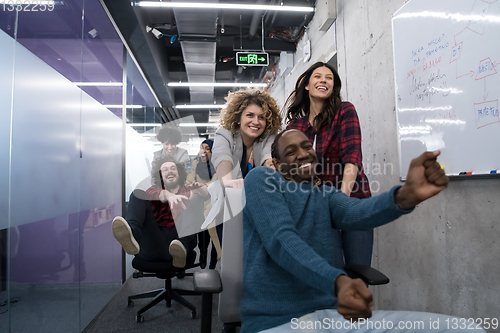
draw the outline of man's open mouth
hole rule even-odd
[[[303,170],[310,167],[312,164],[310,163],[306,163],[304,164],[300,166],[299,165],[299,170]]]

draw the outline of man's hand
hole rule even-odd
[[[168,203],[172,211],[173,210],[180,208],[184,210],[186,209],[186,207],[184,203],[184,200],[188,200],[189,198],[183,195],[172,195],[167,198]]]
[[[362,318],[366,319],[371,317],[372,315],[371,307],[374,305],[372,293],[361,279],[352,279],[344,275],[337,276],[335,283],[338,303],[337,307],[337,311],[347,320],[357,321]]]
[[[198,181],[187,186],[186,187],[191,190],[191,193],[195,193],[199,194],[202,198],[206,200],[210,197],[209,193],[207,189],[208,186],[205,184],[199,183]]]
[[[439,193],[447,187],[449,182],[449,179],[437,161],[437,156],[440,156],[440,151],[434,151],[432,152],[425,152],[411,161],[408,172],[407,178],[405,183],[395,194],[394,202],[399,205],[402,209],[411,209],[423,201],[432,197]]]
[[[200,182],[194,182],[194,183],[187,185],[186,188],[192,191],[201,187],[205,185],[203,184],[198,183]]]

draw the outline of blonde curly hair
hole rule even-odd
[[[243,111],[250,105],[255,104],[263,109],[264,117],[266,120],[266,126],[264,132],[265,135],[274,134],[278,133],[281,129],[282,125],[282,119],[279,108],[274,98],[266,91],[258,89],[244,89],[233,92],[230,92],[226,98],[226,103],[221,112],[220,126],[231,131],[237,130],[240,128],[239,124]]]

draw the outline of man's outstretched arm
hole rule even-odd
[[[338,193],[332,193],[330,199],[330,208],[332,219],[333,227],[344,230],[364,230],[377,227],[393,221],[402,215],[410,212],[418,204],[434,196],[447,187],[449,180],[436,159],[440,152],[437,151],[433,152],[426,152],[411,161],[406,182],[402,187],[395,187],[389,191],[367,199],[363,199],[349,198]]]
[[[444,171],[436,160],[440,153],[438,150],[433,152],[426,152],[411,161],[405,184],[394,192],[394,203],[398,205],[401,209],[408,210],[412,209],[421,202],[436,195],[446,188],[449,182],[449,178],[445,175]],[[370,291],[361,279],[352,279],[344,275],[339,275],[335,281],[335,285],[338,302],[337,311],[347,320],[357,321],[362,318],[370,318],[372,314],[373,298]]]

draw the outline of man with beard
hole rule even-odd
[[[135,255],[146,261],[159,262],[166,262],[173,267],[180,268],[185,267],[187,254],[196,247],[196,235],[190,235],[179,239],[175,225],[183,221],[189,222],[194,220],[203,221],[203,204],[208,195],[207,187],[196,182],[185,187],[187,174],[182,164],[178,163],[170,156],[164,156],[154,161],[153,166],[154,185],[145,191],[136,190],[131,194],[129,203],[127,207],[127,220],[119,216],[113,220],[112,228],[114,236],[128,254]]]
[[[375,197],[361,199],[349,197],[333,187],[322,185],[315,171],[317,157],[311,142],[301,131],[293,129],[284,131],[276,137],[271,149],[273,161],[276,171],[269,168],[259,168],[249,173],[244,182],[245,205],[243,211],[243,291],[240,309],[242,322],[241,332],[309,332],[313,331],[342,332],[461,332],[467,329],[450,330],[446,323],[459,318],[439,314],[405,311],[370,311],[373,304],[372,294],[362,280],[349,278],[342,269],[343,261],[339,230],[365,230],[386,224],[413,210],[417,204],[439,193],[447,187],[449,180],[437,161],[439,151],[427,152],[412,160],[405,183]],[[419,327],[409,327],[403,324],[418,322]]]

